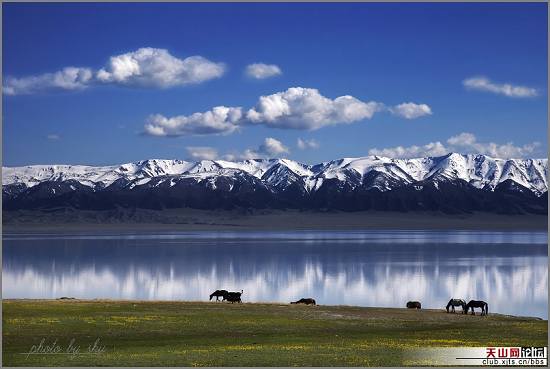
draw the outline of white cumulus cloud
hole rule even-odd
[[[264,79],[283,74],[281,70],[277,65],[271,64],[258,63],[254,63],[247,66],[245,70],[246,75],[252,78],[259,79]]]
[[[222,134],[228,134],[233,132],[238,129],[238,123],[242,116],[241,108],[233,107],[218,106],[206,112],[195,113],[188,116],[182,115],[169,118],[159,114],[153,115],[149,117],[144,127],[145,133],[154,136],[172,136],[195,135]]]
[[[353,123],[360,120],[373,118],[374,113],[381,110],[382,104],[375,102],[363,102],[349,95],[339,97],[332,99],[322,96],[317,89],[297,87],[293,87],[281,92],[261,97],[255,107],[249,110],[246,114],[247,121],[252,124],[263,124],[270,127],[293,129],[302,129],[315,130],[329,125]]]
[[[211,147],[203,146],[191,146],[185,148],[189,156],[192,160],[198,160],[196,161],[205,160],[214,160],[218,158],[218,152],[215,148]]]
[[[507,83],[494,83],[489,79],[480,75],[479,77],[474,77],[468,78],[463,81],[463,85],[468,89],[483,91],[498,94],[504,95],[510,97],[516,97],[520,98],[529,97],[533,97],[538,96],[538,91],[534,88],[524,86],[514,85]]]
[[[508,142],[503,144],[499,144],[492,142],[478,142],[476,136],[466,132],[449,138],[447,141],[451,150],[454,151],[469,153],[478,153],[500,158],[513,158],[524,157],[533,154],[540,145],[540,142],[534,142],[520,146],[514,145],[513,142]]]
[[[500,144],[492,142],[478,142],[475,134],[464,132],[446,139],[446,145],[438,141],[419,146],[414,145],[406,147],[399,146],[381,149],[376,148],[369,150],[369,155],[374,155],[385,156],[395,158],[408,158],[434,156],[439,156],[444,155],[450,152],[456,152],[466,154],[483,154],[499,158],[519,158],[529,156],[535,153],[540,144],[539,142],[534,142],[520,146],[515,145],[511,142]]]
[[[455,146],[470,147],[476,143],[477,139],[475,135],[471,133],[465,132],[464,132],[454,136],[450,137],[447,141],[448,144]]]
[[[268,137],[269,138],[265,138],[264,143],[259,147],[259,151],[263,153],[265,153],[269,155],[279,155],[285,153],[289,153],[289,148],[285,146],[282,142],[274,138]]]
[[[256,148],[251,148],[247,149],[242,152],[235,152],[224,155],[224,159],[229,160],[240,160],[257,159],[278,157],[284,154],[290,154],[290,149],[277,139],[270,137],[265,138],[263,143]]]
[[[215,63],[201,56],[192,56],[182,59],[173,56],[167,50],[147,47],[123,54],[110,57],[109,61],[105,67],[95,71],[91,68],[77,67],[68,67],[56,72],[18,78],[12,77],[7,77],[3,86],[3,93],[7,95],[19,95],[36,93],[47,90],[76,90],[99,84],[110,84],[130,86],[164,88],[190,84],[194,84],[221,77],[225,71],[225,65],[221,63]]]
[[[91,82],[93,78],[93,74],[92,70],[88,68],[72,67],[67,67],[57,72],[19,78],[11,77],[7,77],[3,89],[3,93],[7,95],[17,95],[37,93],[47,90],[78,90],[86,88]]]
[[[98,80],[105,83],[111,83],[149,87],[158,87],[163,88],[189,84],[198,83],[222,76],[225,70],[224,63],[216,63],[200,56],[191,56],[184,59],[180,59],[170,54],[168,50],[149,47],[111,57],[106,67],[99,70],[96,75]]]
[[[250,109],[246,111],[240,107],[232,107],[218,106],[207,112],[169,118],[162,115],[154,115],[149,118],[145,126],[145,133],[157,136],[176,136],[192,134],[206,134],[233,133],[239,126],[250,125],[263,125],[270,128],[306,130],[316,130],[330,125],[349,124],[363,120],[372,118],[375,113],[387,110],[383,103],[373,102],[364,102],[352,96],[346,95],[331,99],[321,95],[317,89],[297,87],[293,87],[284,91],[260,97],[256,105]],[[413,103],[404,103],[402,109],[408,111],[400,115],[410,119],[432,112],[426,104],[417,105]]]
[[[314,139],[306,139],[298,138],[297,140],[297,144],[298,148],[302,150],[311,149],[315,149],[319,148],[320,145],[319,142]]]
[[[411,102],[403,103],[395,106],[389,109],[392,114],[402,117],[406,119],[415,119],[424,116],[432,114],[431,108],[425,104],[418,104]]]
[[[59,140],[61,139],[60,135],[56,134],[49,134],[45,137],[49,140]]]
[[[445,155],[449,151],[441,142],[437,141],[438,142],[432,142],[425,145],[420,146],[414,145],[406,147],[400,146],[393,147],[389,148],[379,149],[376,148],[369,150],[369,155],[375,155],[388,157],[395,158],[409,158],[431,156],[438,156]]]

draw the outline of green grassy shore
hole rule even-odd
[[[3,366],[395,366],[416,364],[406,360],[405,352],[416,347],[469,346],[547,346],[547,321],[534,318],[516,317],[492,314],[486,317],[447,313],[443,310],[415,310],[391,308],[369,308],[346,306],[313,306],[249,303],[239,304],[195,302],[86,300],[4,300],[2,305],[3,337]],[[60,351],[55,354],[24,354],[37,349],[44,338],[42,348],[58,346]],[[78,355],[66,353],[68,347],[80,347]],[[99,338],[96,348],[88,349]]]

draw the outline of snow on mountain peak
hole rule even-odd
[[[326,180],[333,179],[354,185],[368,177],[374,180],[373,186],[383,191],[420,181],[463,180],[478,188],[494,189],[500,183],[510,180],[538,194],[546,192],[548,188],[547,181],[548,159],[500,159],[482,155],[466,155],[451,153],[445,156],[407,159],[394,159],[377,155],[355,158],[345,158],[313,165],[308,165],[287,159],[254,159],[234,162],[222,160],[204,160],[197,162],[174,160],[151,159],[114,166],[52,165],[39,165],[19,167],[3,167],[2,179],[3,185],[20,184],[30,188],[42,182],[74,180],[88,187],[105,187],[120,179],[131,181],[146,181],[158,177],[194,177],[199,178],[222,176],[234,176],[236,172],[244,173],[278,186],[289,184],[299,178],[303,180],[304,189],[309,192],[317,190]]]

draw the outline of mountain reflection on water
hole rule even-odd
[[[483,232],[358,231],[352,232],[198,232],[155,234],[45,235],[3,235],[3,298],[56,298],[63,296],[82,298],[189,300],[208,300],[208,296],[214,289],[244,290],[243,301],[287,302],[303,297],[313,297],[321,304],[339,304],[369,306],[403,307],[408,300],[419,300],[425,308],[443,308],[451,297],[487,300],[491,312],[547,318],[548,267],[547,262],[547,233],[538,232]]]

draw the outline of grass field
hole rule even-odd
[[[101,301],[60,300],[3,300],[3,366],[394,366],[413,364],[405,359],[404,352],[415,347],[460,346],[547,346],[547,321],[493,314],[486,317],[446,313],[442,310],[417,310],[339,306],[308,306],[277,304],[237,304],[194,302]],[[60,352],[53,354],[23,354],[36,350],[43,338],[43,346],[59,347]],[[79,355],[66,354],[67,348],[80,346]],[[97,348],[90,354],[87,347],[99,338]]]

